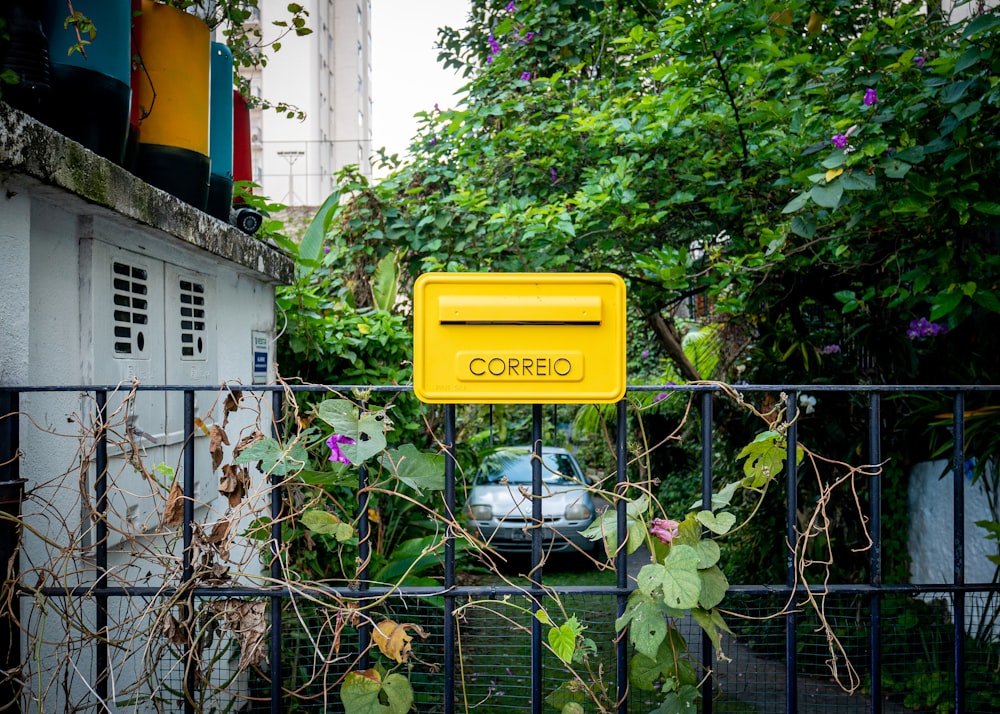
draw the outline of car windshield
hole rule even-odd
[[[505,477],[509,483],[531,483],[532,479],[531,453],[527,450],[503,450],[486,457],[478,473],[477,481],[481,483],[498,483]],[[563,453],[543,453],[542,481],[549,484],[568,483],[581,477],[571,456]]]

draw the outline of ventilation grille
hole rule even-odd
[[[146,269],[114,261],[112,268],[112,285],[114,310],[113,315],[114,355],[121,357],[145,355],[145,337],[144,330],[149,318],[148,307],[148,275]]]
[[[182,359],[203,359],[205,355],[206,317],[205,284],[182,277],[179,281],[180,294],[180,302],[181,354]]]

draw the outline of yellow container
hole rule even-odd
[[[432,273],[419,276],[414,287],[414,391],[420,400],[429,403],[611,403],[623,398],[626,386],[625,282],[614,274],[534,274]]]
[[[140,105],[148,115],[141,122],[141,142],[181,148],[209,155],[210,33],[208,26],[199,18],[172,7],[142,0],[142,13],[136,20],[141,24],[140,57],[146,70],[137,87]]]

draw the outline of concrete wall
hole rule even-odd
[[[292,277],[292,263],[272,248],[146,184],[25,115],[0,103],[0,368],[0,386],[121,384],[109,398],[109,585],[179,586],[180,530],[163,526],[163,513],[173,468],[179,477],[184,442],[181,396],[154,392],[129,393],[132,377],[144,384],[206,385],[210,390],[196,397],[196,415],[209,425],[223,421],[219,383],[252,386],[255,378],[253,336],[264,337],[268,382],[274,378],[274,287]],[[95,407],[93,391],[77,390],[21,393],[19,476],[27,480],[21,560],[22,582],[30,587],[67,587],[93,584],[96,577],[94,511]],[[94,597],[22,599],[23,711],[60,711],[95,702],[96,669],[92,636],[97,624]],[[161,635],[162,598],[110,599],[110,697],[122,702],[137,683],[147,705],[151,696],[172,697],[150,673],[159,671],[175,689],[181,684],[180,666]],[[219,475],[212,467],[205,435],[195,438],[195,520],[208,526],[229,515],[240,532],[267,499],[267,485],[257,472],[252,485],[254,496],[233,510],[218,491]],[[142,269],[143,322],[120,322],[115,266],[128,265]],[[248,394],[248,411],[232,416],[227,430],[233,444],[250,429],[270,426],[269,400],[258,403]],[[205,314],[196,333],[182,324],[183,293],[193,280],[203,289]],[[248,582],[262,570],[254,543],[235,544],[228,564]],[[128,327],[135,352],[123,353],[115,346],[121,326]],[[190,356],[182,352],[185,331],[195,335],[200,349]],[[219,685],[229,676],[218,668],[208,676]]]
[[[910,520],[909,533],[909,549],[911,557],[911,581],[915,584],[944,584],[953,582],[954,558],[953,534],[954,500],[954,477],[947,460],[917,463],[911,470],[908,495]],[[965,508],[964,518],[965,540],[965,583],[991,583],[997,566],[986,557],[997,552],[995,543],[986,539],[984,530],[976,525],[976,521],[992,519],[987,503],[985,491],[981,482],[973,484],[969,478],[963,477]],[[981,618],[974,602],[970,600],[967,607],[966,624],[968,630],[973,633]],[[950,604],[950,597],[941,595]],[[1000,636],[1000,629],[994,634]]]

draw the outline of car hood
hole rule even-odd
[[[531,499],[521,491],[530,494],[531,484],[486,484],[473,487],[469,494],[468,503],[492,506],[494,517],[500,518],[506,515],[531,516]],[[584,503],[593,511],[593,505],[590,493],[582,486],[574,484],[542,484],[542,513],[562,516],[567,506],[575,503]]]

